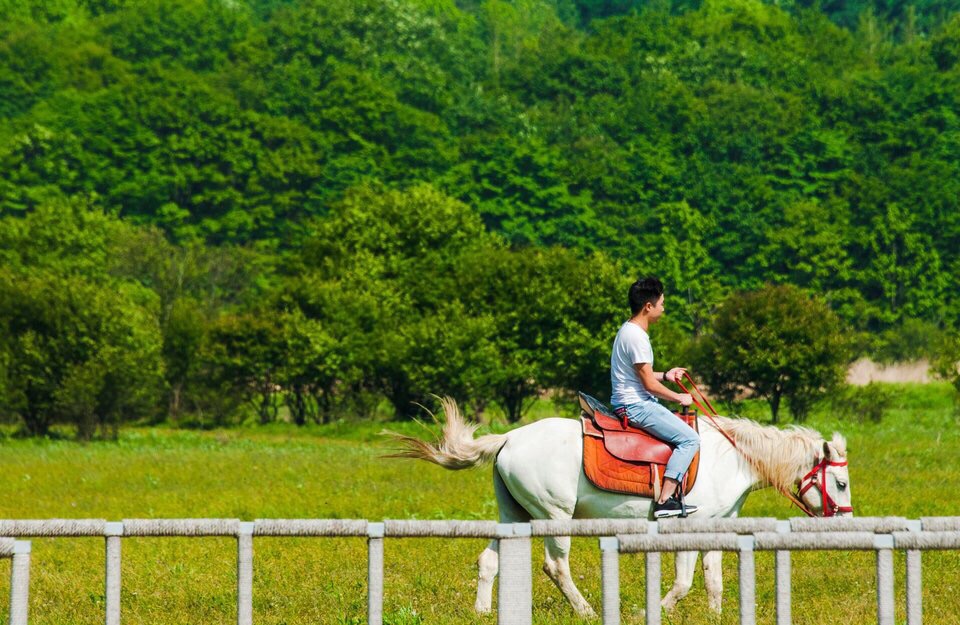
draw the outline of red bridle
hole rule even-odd
[[[790,498],[809,516],[816,516],[804,503],[802,497],[807,491],[816,486],[821,494],[823,517],[831,517],[837,514],[853,512],[853,506],[839,506],[828,493],[826,476],[827,466],[847,466],[848,462],[844,460],[839,462],[831,461],[826,457],[801,479],[796,496]]]

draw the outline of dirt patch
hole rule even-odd
[[[880,364],[866,358],[861,358],[853,363],[847,371],[847,382],[853,385],[865,385],[871,382],[882,382],[903,383],[907,382],[924,383],[934,381],[929,372],[930,363],[925,359],[912,362],[898,363],[887,365]]]

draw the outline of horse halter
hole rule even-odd
[[[831,517],[837,514],[853,512],[853,506],[839,506],[828,493],[826,477],[827,466],[847,466],[849,462],[845,460],[838,462],[831,461],[825,456],[821,461],[810,470],[800,481],[797,494],[790,498],[809,516],[816,516],[802,500],[803,495],[816,485],[821,494],[823,517]]]

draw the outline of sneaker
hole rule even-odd
[[[698,507],[694,505],[681,503],[675,496],[672,496],[663,503],[653,503],[653,516],[658,519],[672,517],[684,517],[697,511]]]

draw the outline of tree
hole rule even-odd
[[[5,269],[0,272],[0,360],[5,379],[1,382],[0,410],[18,417],[30,435],[46,435],[55,423],[75,424],[80,438],[90,438],[98,429],[105,435],[115,435],[118,424],[154,414],[163,384],[163,372],[155,299],[136,286],[119,283],[103,285],[45,270],[19,271]]]
[[[5,396],[1,399],[7,413],[17,415],[31,434],[46,434],[54,423],[75,424],[81,437],[88,438],[98,430],[110,435],[121,421],[155,416],[163,386],[163,363],[160,357],[159,302],[156,294],[135,279],[110,272],[118,241],[131,236],[136,229],[82,200],[47,202],[26,216],[0,218],[0,262],[2,269],[0,304],[0,351],[7,350]]]
[[[200,357],[213,322],[223,310],[247,310],[255,307],[265,296],[271,282],[272,259],[254,250],[228,245],[208,247],[196,242],[177,245],[169,242],[159,228],[133,227],[117,228],[105,244],[106,253],[85,255],[93,262],[99,261],[112,277],[139,283],[155,293],[159,301],[159,323],[163,339],[163,354],[167,394],[167,416],[177,422],[183,414],[199,410],[211,398],[200,364]],[[25,222],[38,221],[32,214]]]
[[[649,249],[657,251],[642,260],[642,272],[659,276],[667,286],[666,300],[668,306],[678,305],[679,313],[671,313],[672,322],[685,328],[695,336],[701,332],[711,312],[723,297],[724,289],[713,277],[719,272],[707,249],[705,235],[713,224],[686,202],[659,204],[647,225],[651,233],[647,238]]]
[[[257,313],[225,314],[213,322],[209,331],[209,340],[205,342],[201,359],[207,383],[236,395],[252,405],[262,425],[276,420],[279,408],[276,398],[280,373],[285,361],[285,346],[282,326],[276,317],[265,311]],[[215,415],[216,420],[222,423],[229,415],[226,411]]]
[[[713,391],[726,400],[734,400],[746,391],[764,399],[769,403],[774,424],[778,421],[781,402],[785,399],[794,418],[802,422],[816,399],[835,388],[842,382],[848,360],[850,342],[839,319],[821,299],[794,286],[767,286],[756,292],[733,294],[722,305],[709,331],[698,344],[694,356],[697,367]]]
[[[108,17],[104,34],[110,39],[115,56],[139,63],[145,63],[156,60],[179,64],[197,70],[210,70],[228,61],[231,46],[241,40],[251,25],[245,3],[231,3],[206,0],[142,0]]]
[[[859,277],[861,288],[874,306],[873,315],[875,321],[871,329],[881,329],[907,317],[938,319],[942,307],[943,293],[948,278],[943,273],[939,254],[930,234],[916,227],[916,218],[907,210],[895,204],[889,204],[872,222],[861,240],[866,248],[860,258],[866,259],[868,264],[861,271]]]
[[[603,396],[609,388],[609,348],[625,308],[618,304],[627,288],[619,267],[600,254],[584,257],[563,248],[524,248],[517,250],[491,247],[463,257],[457,272],[462,301],[471,315],[488,317],[494,321],[492,341],[498,353],[498,366],[489,388],[511,422],[518,421],[539,394],[548,389],[558,389],[567,393],[582,390]]]
[[[492,230],[504,233],[510,242],[520,245],[545,245],[563,244],[593,248],[598,237],[592,231],[598,224],[594,219],[588,196],[572,194],[563,173],[565,167],[561,153],[538,136],[526,133],[519,136],[479,136],[464,140],[462,160],[447,176],[450,193],[478,209],[488,227]]]
[[[952,332],[943,338],[932,361],[931,370],[939,378],[949,382],[954,389],[955,410],[960,414],[960,333]]]
[[[460,306],[455,271],[457,259],[470,250],[488,245],[496,239],[485,232],[478,216],[470,208],[427,185],[415,185],[398,192],[372,186],[354,189],[335,205],[326,219],[311,222],[303,249],[288,270],[295,275],[285,286],[285,294],[307,319],[319,321],[330,339],[326,356],[333,365],[318,379],[317,394],[330,409],[338,392],[378,392],[387,398],[399,416],[410,417],[419,411],[417,404],[428,403],[431,394],[449,393],[468,405],[489,394],[477,390],[493,366],[487,341],[489,322]]]

